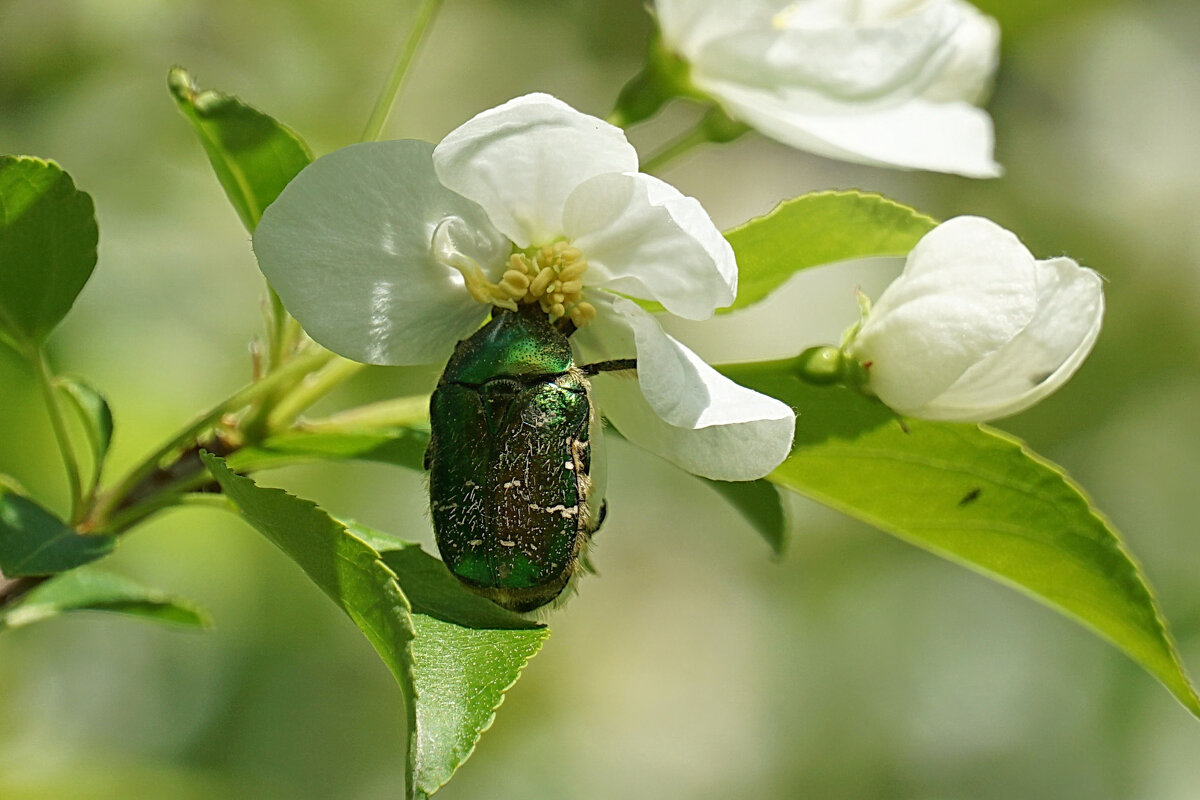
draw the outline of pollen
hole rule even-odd
[[[567,317],[578,329],[596,317],[596,307],[583,299],[584,277],[589,265],[579,249],[563,241],[541,247],[531,251],[512,253],[498,282],[492,283],[477,262],[459,248],[459,240],[463,238],[462,220],[452,216],[439,223],[432,236],[432,251],[436,260],[459,271],[463,276],[465,288],[476,301],[516,311],[522,305],[538,304],[553,322]]]
[[[589,265],[579,249],[565,242],[540,247],[531,253],[514,253],[510,258],[507,269],[498,285],[516,302],[527,304],[537,303],[552,321],[568,317],[578,328],[595,318],[596,310],[593,305],[583,300],[584,275]]]

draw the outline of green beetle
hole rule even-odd
[[[600,371],[634,369],[633,360],[606,362],[580,367],[574,364],[566,332],[555,326],[536,305],[525,305],[515,312],[497,308],[488,323],[456,346],[430,402],[431,437],[424,461],[428,470],[431,512],[438,548],[448,568],[469,589],[512,611],[529,612],[558,598],[576,573],[591,536],[604,520],[603,500],[593,488],[591,445],[595,417],[587,377]]]

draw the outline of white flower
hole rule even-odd
[[[458,341],[473,333],[495,307],[537,302],[553,318],[570,318],[579,328],[569,337],[579,363],[637,357],[637,381],[613,373],[594,377],[594,395],[605,416],[631,440],[694,473],[717,479],[744,480],[762,477],[781,462],[790,450],[795,415],[787,405],[731,382],[662,330],[655,318],[628,297],[658,301],[670,314],[702,320],[735,298],[737,270],[732,250],[697,201],[638,170],[637,154],[620,130],[544,94],[531,94],[482,113],[449,134],[438,146],[411,140],[353,145],[319,159],[299,174],[264,214],[253,239],[262,272],[314,340],[349,358],[375,364],[405,365],[444,362]]]
[[[991,118],[975,105],[984,97],[997,63],[999,25],[962,0],[703,0],[655,0],[664,45],[690,63],[691,84],[718,101],[731,116],[786,144],[830,157],[869,164],[950,172],[976,177],[994,177],[1001,171],[992,159],[993,138]]]
[[[1099,334],[1104,308],[1100,276],[1066,257],[1037,261],[1012,233],[983,218],[964,216],[947,221],[925,235],[909,255],[903,273],[882,293],[845,351],[865,366],[870,390],[898,413],[934,420],[983,421],[1017,413],[1044,398],[1066,382],[1086,358]]]

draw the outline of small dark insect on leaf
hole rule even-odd
[[[968,505],[976,501],[981,494],[983,488],[977,487],[967,492],[957,504],[960,507]]]

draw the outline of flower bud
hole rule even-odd
[[[868,377],[866,388],[899,413],[925,419],[978,422],[1014,414],[1036,403],[1067,381],[1090,352],[1101,327],[1104,305],[1100,275],[1066,257],[1037,261],[1012,233],[981,217],[957,217],[933,229],[911,251],[902,274],[881,294],[845,348],[846,355],[862,365]]]

